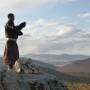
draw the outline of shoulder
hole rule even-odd
[[[6,25],[13,26],[14,26],[14,22],[10,21],[7,21]]]

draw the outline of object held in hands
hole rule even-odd
[[[20,27],[24,28],[26,26],[26,22],[22,22],[20,25]]]
[[[19,26],[18,30],[19,28],[18,33],[19,36],[23,35],[23,32],[20,30],[22,29],[26,26],[26,22],[22,22]]]

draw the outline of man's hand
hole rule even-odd
[[[24,28],[26,26],[26,22],[22,22],[20,25],[20,27]]]

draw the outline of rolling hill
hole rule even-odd
[[[70,64],[66,65],[62,67],[59,67],[58,65],[57,69],[58,71],[65,72],[79,72],[90,73],[90,58],[86,59],[80,60],[75,61]]]
[[[77,60],[80,60],[85,59],[90,57],[90,56],[82,55],[77,55],[63,54],[58,55],[54,54],[27,54],[29,55],[25,55],[25,57],[31,57],[33,59],[41,61],[47,63],[54,65],[65,65]]]

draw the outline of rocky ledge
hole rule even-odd
[[[15,70],[10,71],[6,71],[8,70],[4,67],[6,66],[1,65],[3,66],[0,66],[0,90],[67,90],[66,86],[64,84],[57,80],[57,78],[53,75],[46,73],[42,72],[36,73],[23,73],[19,74],[14,71]]]

